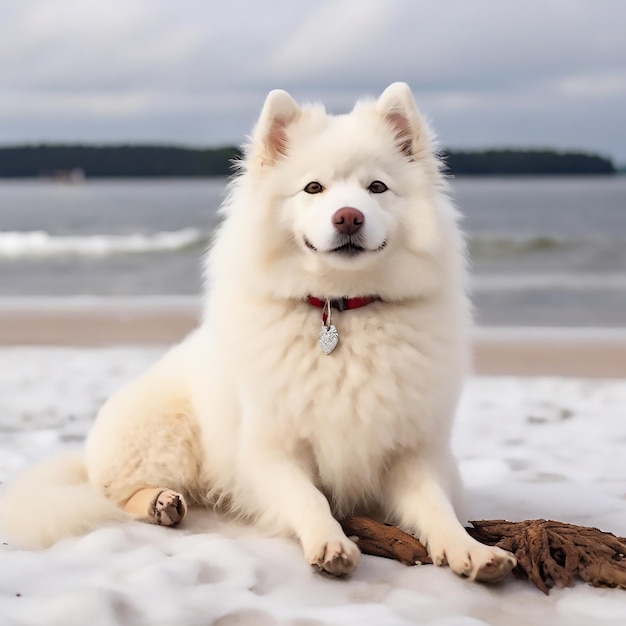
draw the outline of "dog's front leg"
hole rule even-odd
[[[391,518],[407,531],[412,532],[427,546],[430,555],[436,565],[448,564],[455,573],[467,576],[471,579],[487,582],[497,582],[511,571],[516,562],[513,555],[496,547],[485,546],[469,536],[455,514],[450,495],[454,489],[457,475],[455,462],[451,453],[438,451],[436,458],[423,456],[417,453],[406,453],[393,464],[389,473],[385,492],[386,506]]]
[[[293,534],[300,540],[307,563],[332,575],[344,575],[350,573],[357,564],[360,553],[354,542],[347,538],[338,522],[333,518],[327,498],[314,486],[312,473],[301,460],[286,454],[276,446],[269,450],[257,443],[242,451],[243,473],[247,491],[252,499],[252,505],[259,515],[262,524],[277,532]]]

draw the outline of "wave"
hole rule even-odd
[[[471,280],[471,289],[473,293],[490,292],[541,290],[568,291],[587,291],[626,290],[626,274],[618,273],[598,274],[594,273],[574,274],[559,273],[545,274],[510,274],[496,274],[474,275]]]
[[[10,231],[0,232],[0,258],[20,259],[25,258],[37,258],[59,256],[72,256],[103,257],[118,254],[139,254],[177,251],[205,244],[209,238],[205,233],[193,227],[176,231],[167,231],[150,234],[110,235],[53,235],[44,231]]]
[[[578,246],[589,240],[576,240],[572,238],[544,235],[528,236],[484,235],[470,235],[468,242],[470,253],[473,257],[497,257],[526,254]]]

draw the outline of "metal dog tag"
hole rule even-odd
[[[323,324],[318,337],[318,344],[325,355],[329,355],[336,347],[338,343],[339,337],[336,327],[331,323],[332,307],[330,299],[327,299],[322,310],[322,320]]]
[[[329,355],[336,347],[338,343],[339,337],[336,327],[332,324],[327,326],[323,325],[320,331],[318,339],[318,344],[325,355]]]

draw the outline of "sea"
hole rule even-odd
[[[0,299],[38,296],[55,297],[198,297],[202,289],[201,257],[218,222],[217,209],[225,193],[226,179],[177,179],[87,180],[76,185],[45,180],[0,180]],[[626,176],[607,177],[572,177],[456,178],[451,181],[454,198],[463,216],[463,227],[467,235],[471,266],[471,293],[479,326],[626,327]]]

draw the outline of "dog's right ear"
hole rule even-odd
[[[289,124],[296,120],[301,113],[301,109],[295,100],[284,90],[272,90],[267,97],[253,135],[253,145],[256,153],[260,159],[262,164],[272,165],[281,157],[286,155],[288,146],[286,129]]]

